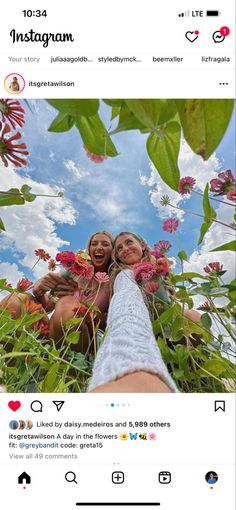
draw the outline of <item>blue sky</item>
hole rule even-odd
[[[118,157],[110,158],[101,164],[95,164],[89,160],[84,150],[80,136],[76,128],[64,133],[50,133],[46,130],[58,112],[44,100],[31,100],[32,112],[22,103],[26,111],[26,122],[23,136],[30,153],[28,166],[19,170],[1,168],[0,179],[0,189],[4,190],[27,183],[32,186],[32,192],[52,194],[63,189],[64,199],[38,198],[34,203],[23,206],[12,206],[0,211],[7,231],[1,236],[0,257],[0,278],[5,276],[14,283],[21,275],[36,278],[47,272],[47,265],[43,262],[38,265],[32,274],[30,270],[35,260],[34,249],[44,248],[53,256],[61,249],[77,250],[86,246],[86,242],[91,233],[104,229],[116,234],[123,230],[133,231],[143,236],[151,246],[160,239],[169,239],[172,244],[170,255],[175,257],[180,248],[186,251],[190,259],[187,269],[198,269],[199,261],[205,265],[208,250],[226,240],[228,234],[214,227],[202,245],[196,250],[201,220],[187,214],[179,216],[181,222],[178,231],[178,242],[173,235],[163,232],[162,225],[164,217],[169,217],[169,210],[159,207],[160,196],[167,192],[176,205],[202,212],[201,197],[193,196],[184,200],[177,194],[171,191],[164,185],[150,161],[146,151],[146,136],[134,130],[112,136],[119,153]],[[203,190],[207,181],[216,176],[220,170],[234,169],[235,146],[234,118],[216,152],[206,163],[194,154],[184,141],[182,144],[179,162],[181,176],[192,175],[197,179],[198,189]],[[110,108],[101,102],[100,114],[106,126],[110,127]],[[220,216],[229,221],[233,209],[223,205],[219,210]],[[231,257],[227,258],[222,254],[228,265],[232,264]],[[116,118],[112,124],[113,129],[117,122]]]

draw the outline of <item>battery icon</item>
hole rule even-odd
[[[215,17],[219,16],[220,15],[220,11],[216,10],[207,10],[206,12],[206,16]]]

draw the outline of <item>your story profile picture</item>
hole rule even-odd
[[[25,86],[25,81],[22,75],[21,75],[17,73],[10,73],[5,77],[4,82],[4,87],[7,92],[14,95],[19,94],[24,90]]]

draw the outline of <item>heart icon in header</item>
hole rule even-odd
[[[8,403],[8,407],[13,411],[15,412],[16,411],[21,407],[21,405],[20,401],[9,401]]]
[[[193,43],[198,37],[199,35],[199,31],[197,30],[193,31],[187,31],[185,34],[185,36],[189,42]]]

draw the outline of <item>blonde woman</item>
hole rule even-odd
[[[144,302],[142,293],[134,278],[133,269],[136,264],[151,260],[149,249],[146,242],[142,238],[131,232],[122,232],[115,238],[113,256],[114,264],[113,275],[114,279],[113,294],[109,308],[107,327],[107,333],[103,344],[99,350],[94,365],[89,391],[96,392],[146,392],[165,393],[177,391],[175,384],[163,361],[153,333],[148,309]]]
[[[78,307],[80,290],[82,294],[85,289],[80,289],[77,283],[72,280],[67,281],[58,273],[50,272],[36,282],[33,287],[33,296],[25,294],[13,294],[9,297],[4,298],[0,304],[0,306],[10,310],[13,318],[17,319],[21,314],[21,309],[22,305],[27,311],[52,313],[51,317],[44,316],[44,324],[49,326],[49,337],[59,342],[63,340],[66,322],[75,315],[74,309]],[[108,231],[100,231],[93,234],[88,241],[88,250],[94,269],[94,275],[98,272],[107,272],[111,262],[111,257],[113,246],[113,237]],[[96,317],[100,322],[101,327],[105,329],[106,323],[106,317],[109,304],[110,292],[108,285],[103,284],[97,293],[98,284],[94,278],[86,289],[86,300],[89,302],[94,301],[94,305],[98,307],[102,312]],[[89,313],[81,325],[79,343],[72,347],[79,351],[86,352],[91,342],[92,330]],[[58,299],[56,303],[50,298],[50,290],[55,288]]]

